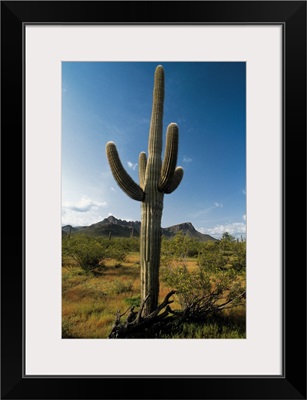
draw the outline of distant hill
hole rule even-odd
[[[73,227],[71,225],[67,225],[62,227],[62,232],[67,233],[76,233],[74,232],[82,233],[94,236],[109,236],[110,232],[111,232],[112,237],[131,237],[132,235],[139,238],[140,232],[141,221],[127,221],[118,219],[113,216],[108,217],[99,222],[89,226]]]
[[[111,234],[112,237],[140,237],[141,221],[127,221],[115,218],[114,216],[110,216],[99,222],[89,226],[73,227],[70,225],[63,226],[62,229],[63,234],[73,234],[77,232],[95,236],[103,236],[107,237]],[[208,241],[215,241],[218,240],[209,235],[198,232],[190,222],[186,222],[184,223],[165,228],[162,228],[162,235],[168,238],[172,238],[174,236],[181,230],[184,234],[203,242]]]
[[[180,231],[189,236],[200,241],[206,242],[207,241],[214,241],[218,240],[216,239],[211,236],[207,234],[203,234],[196,230],[192,224],[191,222],[187,222],[165,228],[162,229],[164,237],[170,237],[170,238],[176,235]]]

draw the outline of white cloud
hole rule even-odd
[[[79,212],[87,212],[97,207],[104,207],[108,204],[105,202],[101,202],[92,200],[86,196],[83,196],[79,201],[75,203],[69,202],[64,202],[63,205],[63,209],[67,211],[67,210]]]
[[[214,206],[216,207],[223,208],[223,203],[214,202]]]
[[[136,170],[136,168],[138,164],[137,163],[133,163],[130,161],[127,162],[129,168],[133,170]]]
[[[245,213],[242,217],[245,222],[246,220],[246,215]]]
[[[112,190],[110,191],[116,192],[115,188],[113,187],[109,188]]]
[[[223,225],[216,225],[215,227],[211,228],[198,228],[198,230],[202,233],[211,235],[219,238],[221,237],[223,233],[227,232],[231,235],[236,237],[240,237],[241,235],[245,236],[246,234],[246,224],[242,222],[233,222],[235,223],[231,223]]]
[[[104,218],[101,215],[101,208],[107,207],[107,203],[93,200],[86,196],[83,196],[80,200],[74,203],[72,202],[64,202],[62,205],[62,224],[65,225],[79,226],[88,225],[99,221]]]
[[[191,158],[185,156],[184,155],[183,162],[188,163],[192,162],[193,160]]]
[[[241,189],[243,195],[246,196],[246,189]]]

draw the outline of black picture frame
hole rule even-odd
[[[1,398],[6,399],[258,399],[306,399],[306,1],[135,1],[1,1],[1,94],[2,192],[1,201],[2,205],[1,326]],[[139,376],[131,377],[53,377],[49,376],[29,377],[23,375],[24,355],[24,273],[25,263],[24,252],[25,244],[24,209],[25,205],[24,156],[24,85],[23,76],[24,54],[23,32],[25,24],[37,24],[183,24],[281,24],[283,28],[284,69],[283,98],[284,111],[283,126],[283,186],[284,190],[283,207],[283,279],[284,286],[283,307],[284,316],[283,347],[283,376],[202,376],[182,377],[178,376],[148,377]],[[17,258],[17,246],[20,251]]]

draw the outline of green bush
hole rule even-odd
[[[181,230],[172,238],[168,239],[164,237],[162,239],[162,244],[161,248],[162,253],[162,257],[170,257],[179,259],[183,259],[187,257],[192,257],[197,256],[199,250],[200,242],[195,239],[191,238],[189,235],[185,235]]]
[[[246,241],[237,242],[231,235],[226,235],[227,231],[223,236],[223,237],[220,241],[212,242],[207,242],[202,244],[199,249],[198,260],[199,265],[207,270],[212,270],[219,269],[223,270],[231,268],[235,269],[238,271],[242,271],[246,269]]]
[[[115,238],[111,240],[104,237],[96,237],[77,233],[79,234],[67,235],[63,235],[62,240],[62,266],[66,268],[71,272],[73,267],[76,263],[87,273],[88,273],[103,266],[103,261],[108,258],[118,261],[117,266],[120,266],[130,252],[139,251],[139,238]]]
[[[81,268],[87,273],[92,271],[97,268],[101,267],[103,264],[103,260],[105,257],[105,250],[101,244],[98,240],[90,236],[82,235],[76,235],[69,237],[63,238],[62,245],[62,255],[63,259],[67,258],[68,256],[74,259]]]
[[[190,315],[192,320],[201,320],[210,315],[214,315],[225,309],[232,308],[245,303],[245,280],[240,277],[235,270],[231,269],[226,271],[222,271],[218,269],[214,271],[208,271],[200,267],[197,271],[189,272],[186,266],[173,266],[161,269],[162,280],[171,288],[176,290],[176,297],[183,310]]]
[[[130,306],[139,307],[141,303],[141,296],[133,296],[135,297],[127,298],[126,297],[125,302]]]
[[[139,251],[139,238],[115,238],[111,240],[104,238],[98,238],[99,242],[105,250],[105,258],[111,258],[121,262],[125,260],[129,253],[136,251]]]

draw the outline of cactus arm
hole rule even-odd
[[[166,145],[163,163],[162,165],[160,181],[159,180],[158,189],[160,191],[164,191],[164,189],[168,187],[172,180],[176,166],[177,161],[178,145],[178,128],[177,124],[171,123],[167,129],[166,141]]]
[[[144,189],[145,181],[145,175],[147,162],[147,158],[145,152],[141,152],[139,156],[139,183],[141,188]]]
[[[168,186],[164,189],[164,193],[169,194],[173,192],[179,185],[182,179],[184,172],[182,167],[177,167],[175,170],[173,177]]]
[[[113,175],[117,183],[126,194],[133,199],[138,201],[142,201],[144,197],[144,193],[141,187],[135,183],[128,173],[125,170],[120,160],[115,144],[112,142],[108,142],[106,146],[106,152],[110,167]]]

